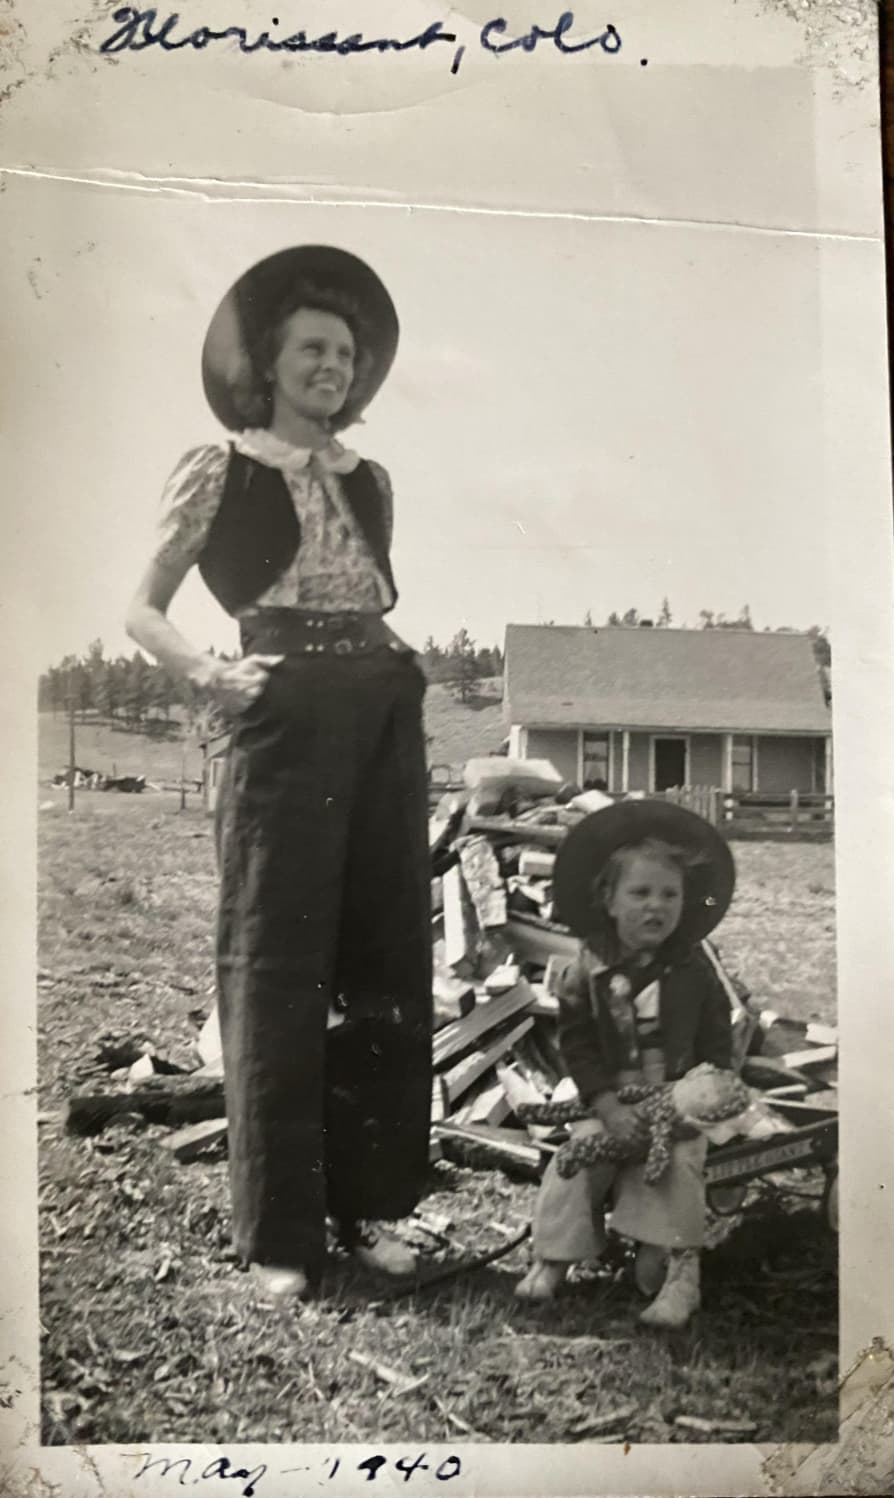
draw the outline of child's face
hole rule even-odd
[[[675,866],[647,854],[631,853],[625,862],[618,882],[607,907],[609,916],[614,920],[620,945],[626,954],[653,953],[676,931],[683,911],[683,879],[681,871]]]

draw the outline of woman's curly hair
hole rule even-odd
[[[353,406],[361,405],[360,396],[373,364],[372,339],[358,301],[346,292],[303,277],[292,283],[288,291],[273,308],[270,314],[246,341],[248,363],[236,394],[240,410],[250,426],[268,427],[273,415],[273,397],[270,371],[282,347],[286,321],[297,312],[304,309],[336,315],[347,325],[353,337],[355,350],[354,376],[342,410],[332,419],[333,428],[347,424],[353,417],[348,414]]]

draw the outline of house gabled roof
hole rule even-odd
[[[829,733],[831,718],[809,635],[715,628],[700,630],[608,626],[603,628],[512,624],[507,626],[505,644],[504,715],[508,723],[537,727],[592,727],[690,731]]]

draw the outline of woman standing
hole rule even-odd
[[[393,1274],[413,1271],[413,1255],[374,1224],[409,1214],[419,1198],[427,1165],[431,1072],[430,880],[422,703],[426,683],[414,655],[383,621],[398,596],[389,561],[392,509],[387,473],[338,444],[333,433],[357,420],[390,370],[399,337],[396,313],[384,285],[364,262],[336,248],[307,245],[278,253],[250,269],[225,297],[209,328],[202,359],[207,400],[233,440],[188,452],[167,483],[159,544],[128,613],[128,633],[167,668],[206,688],[233,721],[217,816],[220,887],[217,957],[235,1248],[270,1293],[301,1296],[317,1284],[324,1264],[327,1214],[335,1220],[341,1242],[370,1266]],[[194,648],[167,619],[168,606],[193,564],[223,608],[238,621],[244,657],[225,663]]]

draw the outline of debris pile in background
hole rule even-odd
[[[566,785],[548,761],[519,761],[497,756],[467,762],[464,790],[446,793],[429,821],[433,880],[434,1021],[431,1156],[537,1178],[549,1154],[565,1137],[564,1130],[522,1125],[514,1112],[520,1103],[543,1101],[568,1090],[557,1042],[558,983],[578,944],[570,931],[554,918],[552,876],[557,851],[570,828],[606,803],[605,793]],[[717,948],[705,941],[704,948],[729,998],[733,1023],[735,1064],[766,1105],[757,1115],[755,1141],[802,1127],[804,1160],[814,1160],[818,1139],[830,1148],[828,1125],[836,1118],[837,1033],[829,1027],[797,1024],[766,1009],[758,1013],[741,981],[726,972]],[[187,1073],[163,1061],[144,1038],[103,1049],[99,1058],[118,1090],[76,1095],[69,1100],[68,1128],[77,1134],[96,1134],[112,1119],[127,1116],[173,1128],[164,1145],[180,1162],[190,1161],[225,1139],[221,1045],[216,1013],[213,1009],[197,1038],[198,1067]],[[740,1180],[760,1173],[745,1146],[739,1166],[717,1176],[728,1192]],[[798,1137],[787,1141],[790,1159],[798,1162]]]

